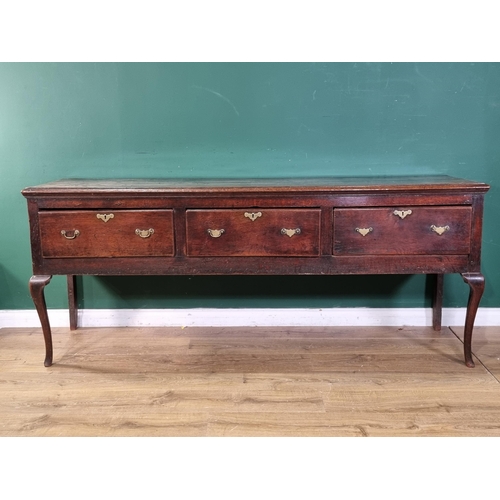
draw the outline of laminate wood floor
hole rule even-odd
[[[500,327],[476,328],[473,341],[476,369],[464,366],[461,328],[445,328],[440,332],[418,327],[258,328],[81,328],[74,332],[64,328],[54,328],[54,366],[43,367],[44,348],[41,329],[0,328],[0,436],[500,436]]]

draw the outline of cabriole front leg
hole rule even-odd
[[[466,366],[471,367],[475,366],[472,356],[471,342],[474,323],[480,300],[484,292],[485,280],[483,275],[479,273],[464,273],[462,276],[465,282],[469,285],[470,289],[464,331],[464,353]]]
[[[51,330],[47,312],[47,310],[44,293],[44,288],[51,281],[52,276],[41,275],[39,276],[35,275],[30,278],[29,285],[30,293],[37,311],[40,320],[45,343],[46,353],[44,364],[47,367],[52,366],[53,352]]]

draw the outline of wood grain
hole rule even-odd
[[[488,186],[484,183],[476,182],[444,175],[419,176],[351,177],[345,176],[323,177],[271,178],[231,179],[227,178],[219,179],[202,178],[190,179],[167,178],[155,179],[63,179],[38,186],[29,187],[23,190],[23,194],[29,196],[42,194],[55,195],[63,193],[80,194],[97,191],[107,194],[118,189],[123,192],[132,191],[140,191],[149,195],[153,192],[159,192],[163,195],[173,191],[178,192],[184,190],[192,191],[197,190],[203,193],[209,188],[237,193],[257,191],[261,192],[265,188],[279,189],[283,192],[294,191],[298,188],[305,192],[330,190],[333,186],[338,192],[344,192],[379,189],[388,192],[392,186],[397,190],[418,190],[424,185],[427,189],[440,190],[444,184],[447,190],[451,189],[461,191],[465,189],[483,192],[488,190]]]
[[[500,436],[500,364],[499,360],[500,328],[479,328],[475,348],[476,367],[473,371],[464,366],[462,359],[463,341],[450,329],[380,327],[294,328],[84,328],[74,331],[55,327],[53,337],[57,354],[52,367],[44,368],[38,360],[43,340],[41,329],[0,329],[0,436]]]
[[[66,210],[68,211],[46,211],[39,214],[39,219],[42,253],[44,258],[112,257],[143,256],[174,256],[173,210],[120,210],[111,212],[114,217],[105,222],[97,218],[98,212],[90,211]],[[146,231],[151,228],[154,232],[149,236],[142,238],[136,234],[136,230]],[[69,240],[61,234],[62,230],[71,232],[72,237],[77,229],[79,235]]]
[[[43,330],[46,350],[45,367],[52,363],[51,333],[43,290],[53,275],[261,275],[438,274],[461,273],[471,290],[467,310],[464,349],[465,365],[474,367],[471,351],[472,330],[484,283],[480,270],[481,233],[483,198],[489,185],[445,176],[401,177],[367,178],[340,177],[296,179],[176,179],[151,179],[65,180],[27,188],[22,191],[28,202],[33,270],[30,287]],[[270,371],[286,371],[293,365],[309,371],[327,369],[332,363],[341,366],[359,365],[366,354],[323,356],[311,363],[308,355],[298,351],[276,359],[259,357]],[[203,352],[197,358],[192,356],[178,367],[175,359],[161,354],[150,358],[155,366],[162,363],[177,369],[192,370],[228,364],[224,352],[217,354],[215,362]],[[77,328],[76,280],[68,280],[71,330]],[[443,288],[438,284],[433,307],[433,327],[439,331]],[[382,370],[388,363],[384,352],[365,359],[375,362]],[[252,360],[242,355],[241,369],[252,372]]]
[[[376,254],[384,255],[455,254],[469,254],[471,241],[471,207],[441,207],[403,207],[411,209],[412,213],[403,219],[395,215],[393,208],[342,208],[334,210],[334,253],[338,255],[353,255]],[[448,228],[442,235],[438,235],[431,229],[434,225]],[[371,231],[365,236],[361,236],[354,228],[365,228]]]
[[[320,252],[320,237],[321,211],[317,209],[271,209],[258,212],[260,216],[253,221],[243,215],[252,211],[215,209],[217,210],[186,210],[187,256],[318,256]],[[214,238],[207,233],[208,228],[225,231],[220,237]],[[298,229],[299,233],[290,237],[282,234],[282,229]]]

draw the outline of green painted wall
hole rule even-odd
[[[0,63],[0,309],[33,309],[27,286],[31,271],[26,204],[19,191],[24,187],[65,177],[210,177],[414,174],[450,174],[492,184],[486,200],[483,264],[487,287],[482,306],[500,307],[500,273],[497,259],[500,242],[499,221],[500,151],[500,64],[488,63],[11,63]],[[430,305],[429,287],[424,276],[360,277],[83,277],[81,303],[86,308],[235,307],[420,307]],[[445,307],[465,306],[468,290],[458,276],[446,276]],[[66,308],[65,279],[57,276],[46,290],[49,308]]]

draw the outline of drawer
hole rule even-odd
[[[174,256],[173,215],[173,210],[135,210],[93,211],[87,210],[77,211],[63,210],[61,211],[44,211],[39,213],[39,222],[42,254],[44,258],[67,258],[168,256]]]
[[[446,206],[424,207],[365,208],[353,209],[334,209],[334,255],[365,255],[369,254],[382,255],[454,254],[456,255],[470,253],[472,208],[468,206]]]
[[[186,210],[187,238],[187,256],[319,256],[320,240],[320,209],[239,209]]]

